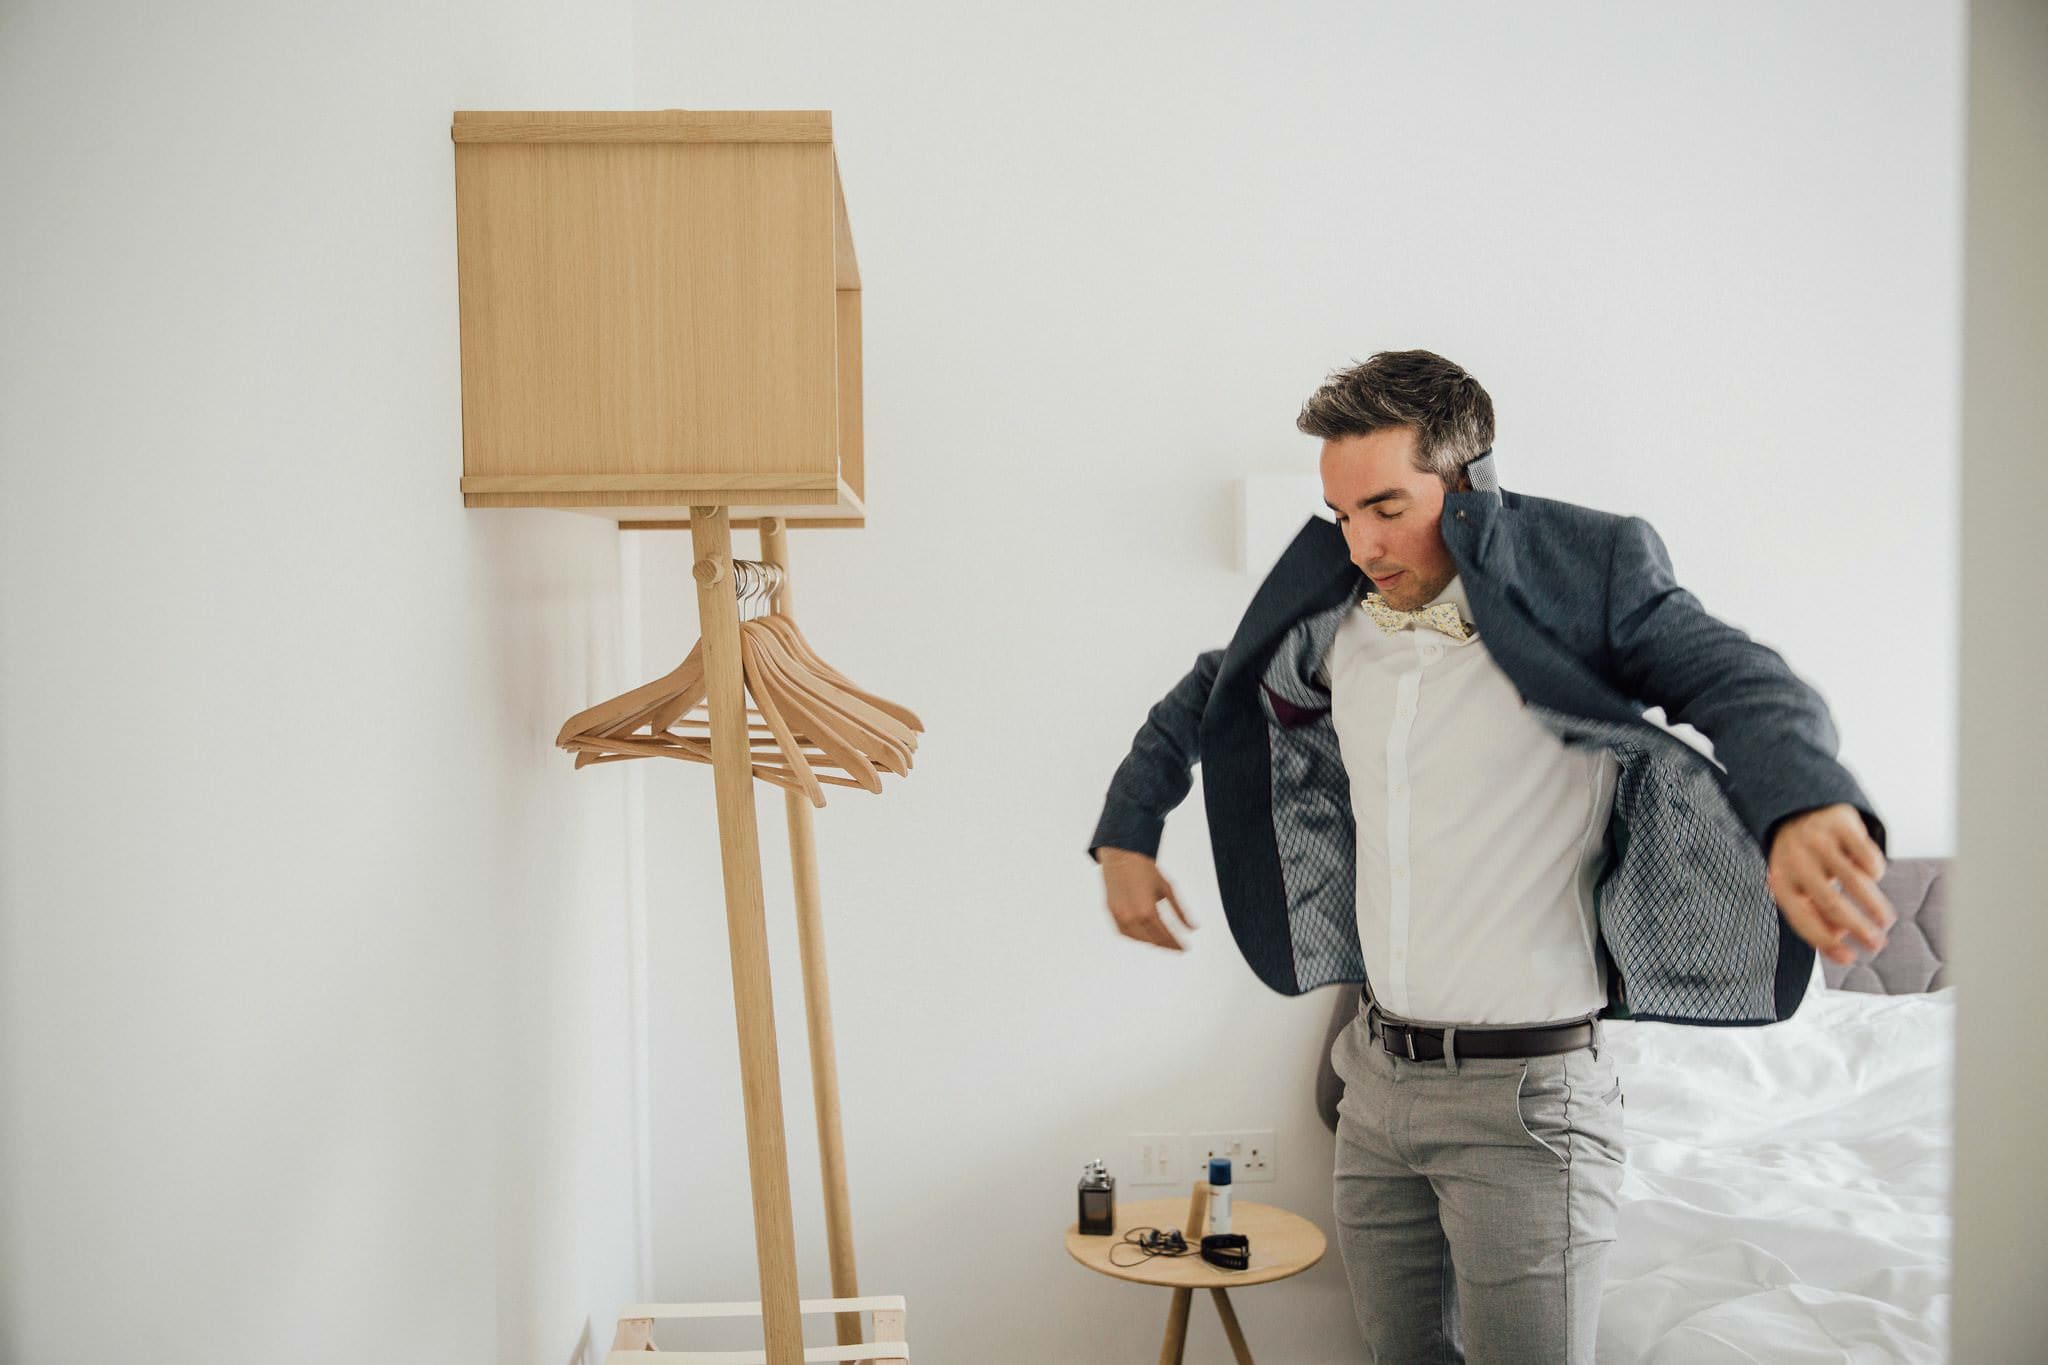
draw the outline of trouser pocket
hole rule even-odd
[[[1515,1078],[1513,1107],[1515,1121],[1527,1143],[1564,1169],[1577,1154],[1620,1162],[1624,1156],[1621,1086],[1611,1056],[1595,1057],[1590,1047],[1562,1054],[1526,1059]]]

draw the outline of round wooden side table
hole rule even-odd
[[[1122,1240],[1129,1229],[1179,1227],[1191,1248],[1197,1248],[1206,1223],[1209,1182],[1199,1181],[1186,1205],[1176,1197],[1117,1204],[1114,1231],[1109,1235],[1081,1235],[1077,1222],[1067,1226],[1066,1245],[1073,1258],[1094,1271],[1133,1282],[1174,1289],[1159,1365],[1179,1365],[1183,1358],[1191,1302],[1195,1289],[1210,1289],[1238,1365],[1251,1365],[1253,1359],[1227,1294],[1227,1287],[1265,1283],[1292,1276],[1315,1265],[1326,1252],[1326,1237],[1315,1223],[1280,1207],[1233,1199],[1231,1230],[1249,1238],[1250,1263],[1244,1271],[1227,1270],[1204,1261],[1195,1249],[1183,1256],[1142,1256],[1136,1243]],[[1136,1262],[1128,1265],[1110,1262],[1113,1248],[1118,1262]]]

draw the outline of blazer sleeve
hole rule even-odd
[[[1192,770],[1199,758],[1199,724],[1225,650],[1217,649],[1201,653],[1188,673],[1150,710],[1128,753],[1112,776],[1105,803],[1088,848],[1089,856],[1099,862],[1096,850],[1106,845],[1155,857],[1168,813],[1185,798],[1192,785]]]
[[[1697,598],[1676,582],[1668,551],[1656,530],[1644,518],[1629,516],[1619,523],[1609,575],[1606,639],[1614,672],[1629,696],[1663,708],[1672,722],[1690,724],[1713,743],[1715,757],[1725,769],[1731,804],[1767,856],[1778,822],[1806,810],[1842,802],[1857,807],[1880,851],[1886,848],[1886,829],[1857,781],[1837,760],[1838,736],[1824,700],[1773,650],[1707,613]]]

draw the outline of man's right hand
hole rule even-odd
[[[1174,896],[1173,889],[1160,872],[1154,859],[1136,852],[1104,846],[1097,850],[1097,859],[1102,870],[1108,907],[1122,935],[1183,952],[1158,909],[1161,898],[1168,902],[1188,930],[1197,928]]]

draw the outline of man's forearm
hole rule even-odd
[[[1092,859],[1099,847],[1112,846],[1155,857],[1167,814],[1184,800],[1192,785],[1192,770],[1199,759],[1199,726],[1224,650],[1202,652],[1189,672],[1152,708],[1112,778],[1103,809],[1088,848]]]

